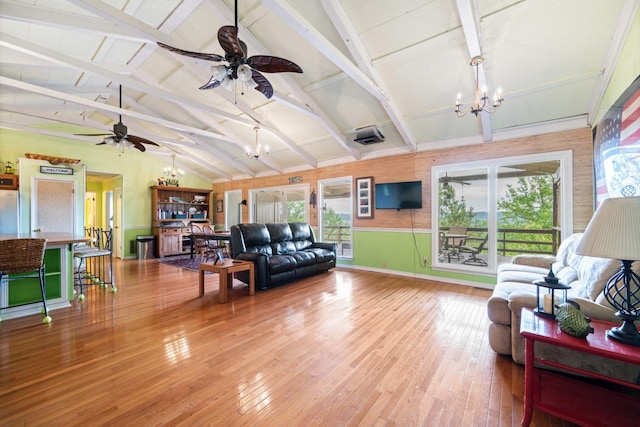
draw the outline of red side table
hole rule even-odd
[[[590,323],[595,331],[586,338],[578,338],[561,332],[556,321],[552,319],[535,315],[531,309],[523,308],[521,315],[521,333],[525,339],[525,408],[522,426],[530,425],[534,408],[574,423],[587,426],[640,425],[640,384],[616,379],[535,356],[535,342],[541,342],[579,352],[640,366],[640,348],[624,344],[606,337],[605,331],[617,324],[594,320]],[[587,378],[568,375],[540,368],[539,366],[549,366],[580,374]]]

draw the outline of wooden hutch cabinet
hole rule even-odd
[[[210,213],[210,197],[212,190],[169,186],[152,186],[152,221],[153,233],[156,237],[158,246],[157,250],[159,257],[189,253],[190,249],[190,222],[208,222]]]

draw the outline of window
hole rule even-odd
[[[571,151],[559,152],[439,166],[432,169],[432,217],[433,231],[432,248],[434,268],[491,273],[500,263],[509,261],[512,256],[520,254],[555,254],[561,238],[572,233],[572,182]]]
[[[329,180],[319,181],[319,194],[318,207],[320,230],[318,240],[326,242],[335,242],[338,246],[338,258],[347,259],[353,259],[352,232],[352,220],[353,212],[352,189],[353,177],[343,177]]]
[[[309,195],[308,185],[300,185],[275,188],[251,190],[250,193],[251,209],[250,221],[257,223],[294,222],[308,222],[308,207],[307,202]]]

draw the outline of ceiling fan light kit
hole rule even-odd
[[[455,111],[459,117],[463,117],[470,112],[477,117],[479,113],[483,111],[492,114],[500,107],[504,99],[500,86],[493,96],[493,101],[491,105],[487,104],[488,98],[486,86],[482,88],[479,87],[479,66],[484,63],[484,58],[481,56],[477,56],[471,59],[470,65],[475,68],[475,79],[474,104],[468,107],[462,108],[461,97],[461,93],[459,92],[456,99],[456,106]]]
[[[218,31],[218,42],[225,52],[224,56],[213,53],[194,52],[180,49],[157,41],[158,46],[171,52],[194,58],[217,62],[227,61],[228,65],[219,65],[211,67],[212,75],[208,82],[201,86],[201,90],[211,89],[221,86],[230,90],[235,87],[232,81],[239,80],[244,84],[260,92],[267,98],[271,98],[274,92],[271,83],[260,73],[273,73],[288,72],[303,73],[302,68],[290,60],[268,55],[258,55],[247,57],[247,45],[238,38],[238,27],[237,0],[235,4],[235,26],[223,26]]]

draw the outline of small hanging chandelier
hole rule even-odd
[[[172,155],[172,166],[170,167],[166,166],[163,170],[164,175],[166,179],[163,181],[168,185],[178,185],[178,178],[184,176],[184,171],[178,167],[176,170],[175,163],[175,155]]]
[[[263,146],[258,142],[258,136],[259,126],[258,128],[257,126],[252,129],[255,131],[256,135],[255,150],[254,148],[253,152],[249,146],[245,146],[245,152],[248,157],[253,157],[257,159],[259,158],[263,151],[265,155],[266,154],[269,154],[269,148],[267,145]]]
[[[493,101],[492,105],[487,105],[488,98],[486,87],[479,89],[479,66],[484,62],[484,58],[480,56],[477,56],[471,59],[470,65],[475,67],[475,91],[474,104],[465,108],[461,108],[461,92],[457,95],[455,112],[457,113],[458,117],[462,117],[470,112],[477,117],[480,112],[484,111],[490,114],[494,113],[501,105],[503,100],[502,89],[499,87],[493,97]]]

